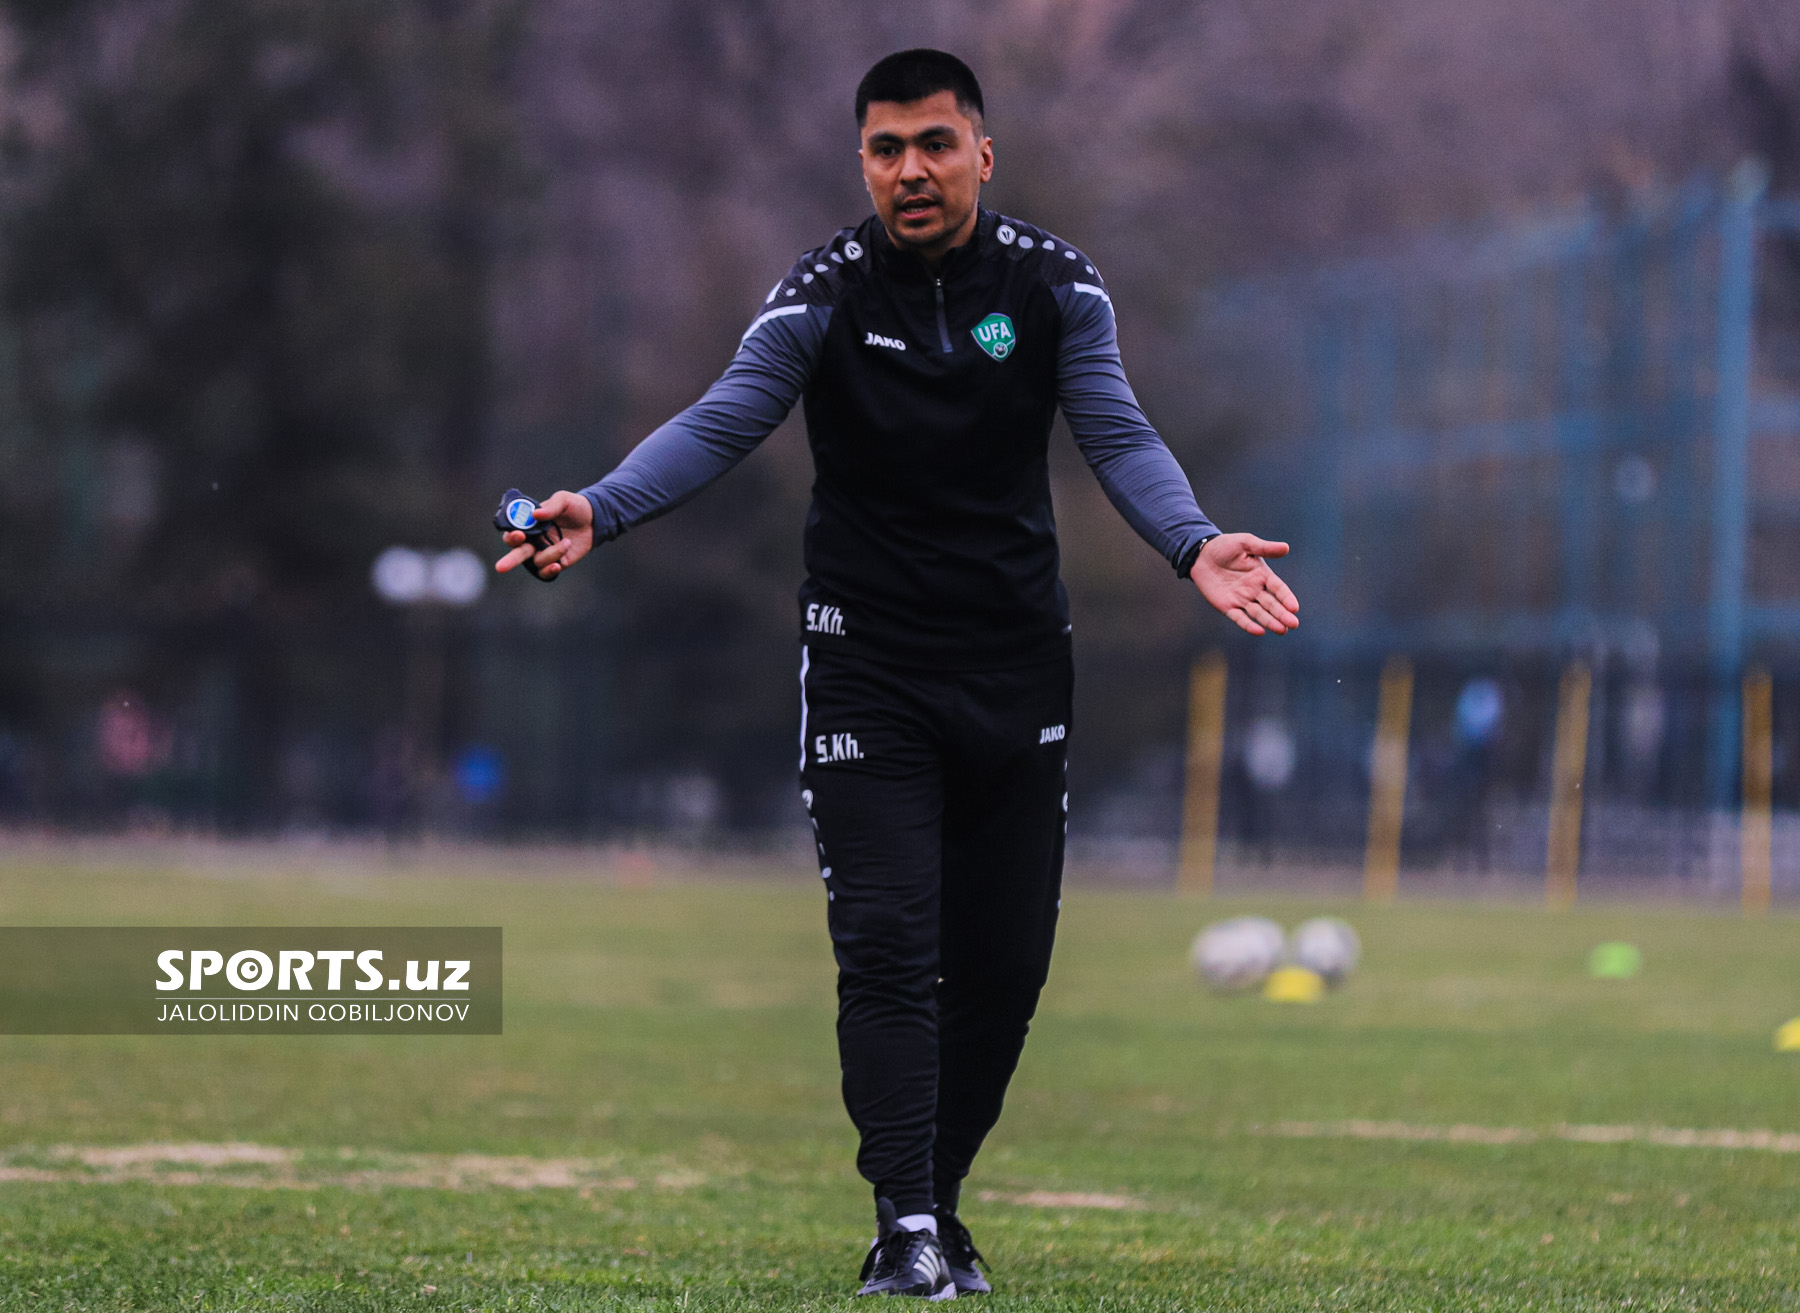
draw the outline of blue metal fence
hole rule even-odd
[[[1800,657],[1800,370],[1785,269],[1770,267],[1769,248],[1800,236],[1800,202],[1767,199],[1762,169],[1746,163],[1725,182],[1701,178],[1612,218],[1587,209],[1489,235],[1434,235],[1393,256],[1226,285],[1205,301],[1197,326],[1198,366],[1223,404],[1251,418],[1255,456],[1245,471],[1250,498],[1296,549],[1286,571],[1304,598],[1306,623],[1296,636],[1316,660],[1369,659],[1391,651],[1451,662],[1487,659],[1539,664],[1569,655],[1662,668],[1709,687],[1703,789],[1710,806],[1729,805],[1738,786],[1738,681],[1749,658],[1790,669]]]

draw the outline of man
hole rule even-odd
[[[816,477],[805,529],[806,581],[801,590],[801,788],[816,834],[839,978],[838,1030],[845,1104],[862,1138],[857,1164],[877,1195],[877,1237],[863,1265],[861,1292],[951,1297],[988,1290],[957,1208],[961,1184],[1000,1109],[1046,975],[1058,909],[1067,799],[1064,777],[1071,709],[1070,631],[1049,494],[1046,445],[1057,406],[1116,508],[1215,607],[1253,635],[1295,626],[1296,598],[1263,562],[1287,545],[1218,531],[1197,507],[1187,480],[1137,405],[1119,363],[1110,298],[1089,258],[1053,235],[978,206],[995,162],[977,79],[957,58],[917,49],[881,59],[857,88],[862,170],[876,214],[804,256],[768,295],[728,369],[699,402],[649,436],[610,475],[581,493],[557,492],[539,510],[563,535],[539,551],[513,532],[500,571],[523,565],[552,580],[601,543],[682,503],[749,453],[803,397]]]

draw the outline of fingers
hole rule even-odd
[[[1265,589],[1273,595],[1276,601],[1290,613],[1297,613],[1299,605],[1296,595],[1288,585],[1272,572],[1265,569]],[[1296,618],[1292,623],[1298,623]]]
[[[1252,621],[1277,634],[1285,633],[1298,622],[1290,617],[1284,621],[1282,609],[1275,605],[1271,596],[1266,593],[1244,604],[1243,610]]]
[[[1297,602],[1290,589],[1264,567],[1242,576],[1215,605],[1245,632],[1260,636],[1266,633],[1284,634],[1298,627]]]
[[[565,491],[558,491],[545,498],[535,509],[534,514],[539,521],[553,521],[566,512],[568,501],[571,495]]]
[[[570,527],[584,527],[592,522],[592,506],[582,494],[561,490],[552,494],[539,504],[535,514],[540,521],[556,521]]]
[[[496,562],[495,568],[498,573],[507,573],[523,564],[533,556],[534,552],[531,547],[523,542],[525,536],[521,533],[507,533],[504,540],[510,543],[516,538],[520,543]]]
[[[1247,535],[1249,541],[1244,544],[1244,551],[1251,556],[1269,558],[1278,558],[1289,554],[1290,546],[1285,542],[1264,540]]]
[[[506,573],[529,562],[534,570],[545,578],[553,578],[574,561],[568,558],[575,545],[574,539],[563,537],[538,552],[527,542],[524,532],[512,531],[504,535],[504,541],[515,546],[495,563],[496,572]]]
[[[568,537],[559,539],[531,557],[531,568],[542,580],[554,579],[574,562],[571,552],[574,544]]]
[[[1252,602],[1268,618],[1263,621],[1279,633],[1298,626],[1297,602],[1290,590],[1271,574],[1268,574],[1260,591],[1253,596]]]

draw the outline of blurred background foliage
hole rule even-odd
[[[491,505],[509,484],[540,492],[589,483],[718,374],[766,288],[801,251],[865,214],[850,98],[861,71],[888,50],[929,43],[962,53],[983,77],[999,165],[986,202],[1060,232],[1104,264],[1137,390],[1221,524],[1282,537],[1235,474],[1259,435],[1254,399],[1224,404],[1197,386],[1188,342],[1201,293],[1230,275],[1367,253],[1421,231],[1526,217],[1585,203],[1618,210],[1695,172],[1759,155],[1780,192],[1800,174],[1800,30],[1783,0],[1406,0],[1374,9],[1322,0],[1119,0],[849,7],[808,0],[630,5],[601,0],[9,0],[0,6],[0,501],[0,820],[243,831],[437,828],[589,835],[645,828],[750,831],[793,823],[794,603],[810,468],[797,416],[691,509],[625,537],[554,589],[507,578],[468,609],[386,606],[369,587],[370,562],[388,544],[492,553]],[[1095,794],[1155,792],[1178,750],[1186,660],[1224,634],[1117,519],[1062,436],[1053,462],[1082,673],[1078,765]]]

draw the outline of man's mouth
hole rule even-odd
[[[939,203],[935,198],[927,196],[912,196],[900,202],[898,209],[902,218],[913,219],[922,218],[939,208]]]

